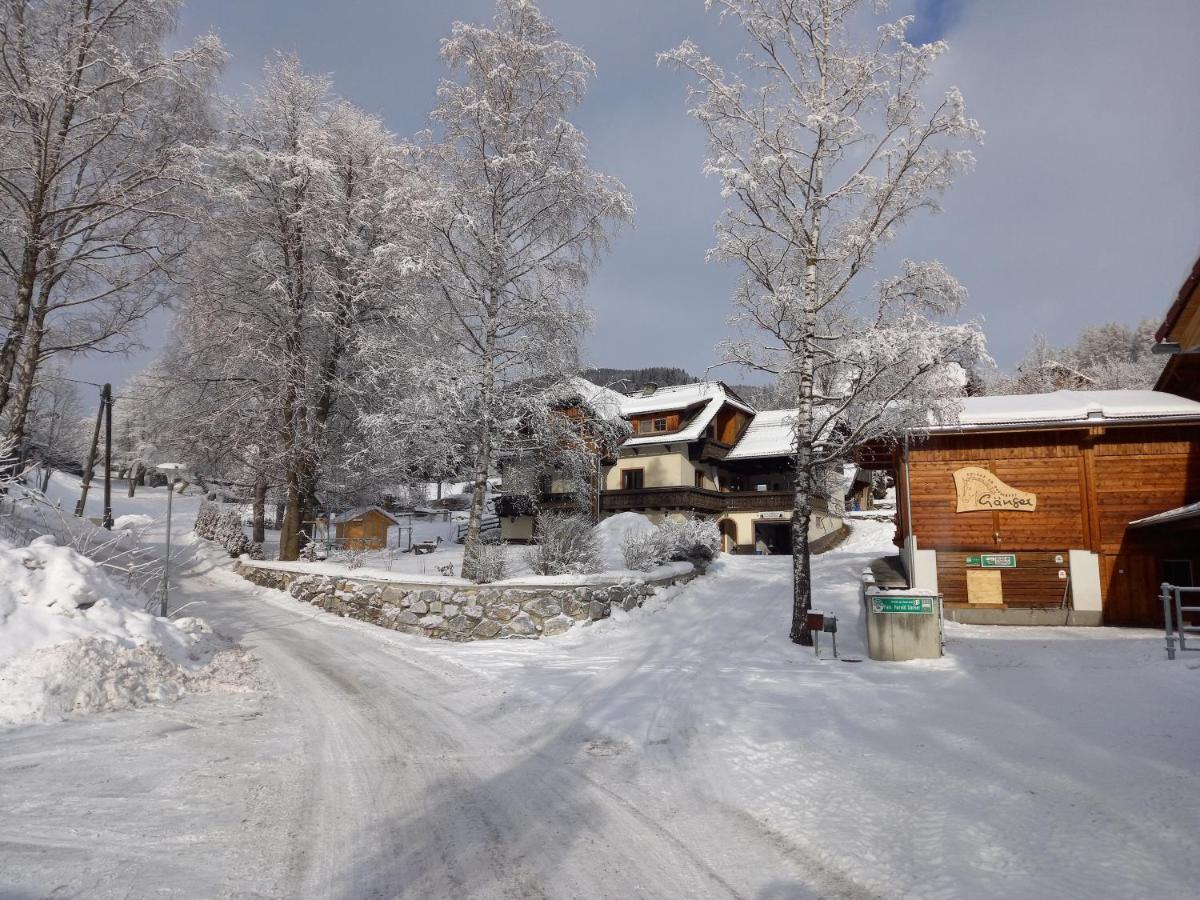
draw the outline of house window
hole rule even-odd
[[[643,419],[638,422],[638,429],[639,433],[650,433],[654,424],[649,419]]]
[[[667,431],[667,420],[664,418],[657,418],[653,420],[653,431],[658,432],[663,432]]]
[[[694,483],[696,488],[704,488],[704,472],[697,470],[695,473],[695,479]]]
[[[622,471],[622,490],[635,490],[642,489],[644,485],[644,470],[639,468],[637,469],[627,469]]]

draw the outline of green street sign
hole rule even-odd
[[[1017,568],[1017,558],[1015,554],[981,554],[979,555],[971,555],[966,557],[966,565],[984,568]]]
[[[875,595],[870,597],[872,613],[905,614],[933,614],[933,598],[929,597]]]

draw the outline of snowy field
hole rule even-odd
[[[838,661],[787,642],[789,559],[726,557],[704,578],[655,598],[644,608],[551,640],[454,645],[407,636],[340,619],[238,580],[217,554],[177,535],[195,558],[177,590],[192,612],[240,640],[261,661],[262,691],[188,695],[177,702],[0,731],[0,896],[230,896],[930,898],[1194,897],[1193,851],[1200,839],[1199,721],[1191,714],[1200,675],[1197,661],[1166,662],[1161,635],[1145,630],[947,627],[949,657],[939,661],[892,664]],[[865,656],[857,621],[856,577],[871,557],[890,548],[889,525],[865,520],[839,549],[816,559],[817,607],[841,616],[841,655]]]

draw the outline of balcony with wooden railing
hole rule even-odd
[[[790,491],[747,491],[725,492],[687,486],[672,486],[604,491],[601,496],[602,512],[609,513],[648,509],[661,509],[709,513],[775,511],[786,511],[792,508],[794,494]]]

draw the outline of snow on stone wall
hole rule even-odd
[[[538,638],[562,634],[575,625],[608,618],[614,605],[626,610],[639,607],[660,588],[685,583],[698,576],[695,570],[642,581],[625,579],[617,583],[559,586],[456,585],[449,587],[295,572],[241,562],[235,568],[244,578],[260,586],[286,591],[297,600],[319,606],[328,611],[406,633],[457,642],[497,638]]]

